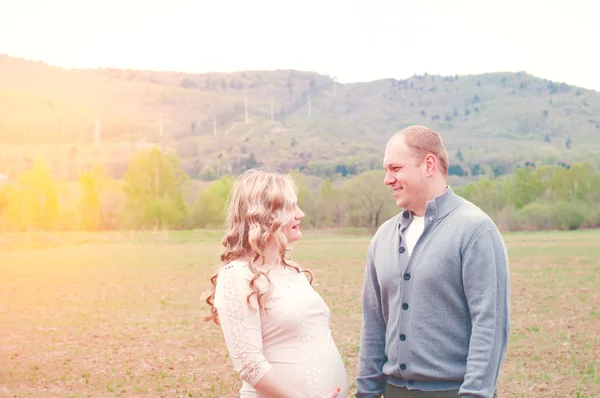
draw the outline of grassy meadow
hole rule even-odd
[[[177,397],[235,397],[240,385],[229,358],[218,326],[202,322],[208,308],[200,298],[209,285],[209,278],[218,265],[220,233],[213,231],[186,232],[30,234],[3,234],[0,238],[0,397],[158,396]],[[600,397],[600,231],[584,231],[505,234],[511,262],[511,306],[512,328],[508,353],[499,384],[499,396],[505,397]],[[315,286],[332,309],[332,333],[345,362],[353,392],[356,373],[360,323],[360,294],[369,235],[345,235],[306,230],[305,238],[294,247],[293,258],[315,273]]]

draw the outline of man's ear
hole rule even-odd
[[[435,172],[437,170],[438,164],[437,158],[433,155],[429,154],[425,157],[424,161],[426,176],[432,176]]]

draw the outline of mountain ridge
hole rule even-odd
[[[600,152],[600,95],[594,91],[536,77],[523,72],[498,72],[463,76],[416,75],[400,80],[391,78],[343,84],[316,72],[282,69],[271,71],[245,71],[226,73],[191,73],[107,68],[99,69],[67,69],[36,62],[0,55],[0,137],[7,146],[26,148],[35,146],[77,148],[88,163],[104,163],[115,177],[122,173],[126,158],[145,145],[156,145],[177,153],[191,177],[212,178],[262,163],[285,168],[301,168],[305,173],[328,177],[357,173],[380,166],[381,153],[389,135],[410,124],[423,124],[441,133],[450,155],[455,175],[503,174],[526,162],[552,164],[591,161],[597,168],[600,164],[595,154]],[[14,156],[0,151],[0,167],[12,161]]]

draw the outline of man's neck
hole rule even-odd
[[[423,217],[425,214],[427,202],[433,200],[443,194],[447,190],[447,186],[445,181],[441,181],[441,183],[437,183],[433,186],[428,189],[428,193],[423,201],[422,206],[415,210],[410,212],[415,216]]]
[[[430,199],[428,200],[432,200],[442,195],[446,190],[448,186],[447,187],[447,182],[444,180],[438,180],[440,181],[436,181],[436,183],[432,185],[429,192],[430,194]]]

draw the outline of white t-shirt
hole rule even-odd
[[[406,242],[406,247],[408,251],[408,255],[410,256],[415,245],[422,233],[424,229],[424,218],[422,215],[421,217],[413,215],[413,219],[411,223],[406,230],[404,234]]]

